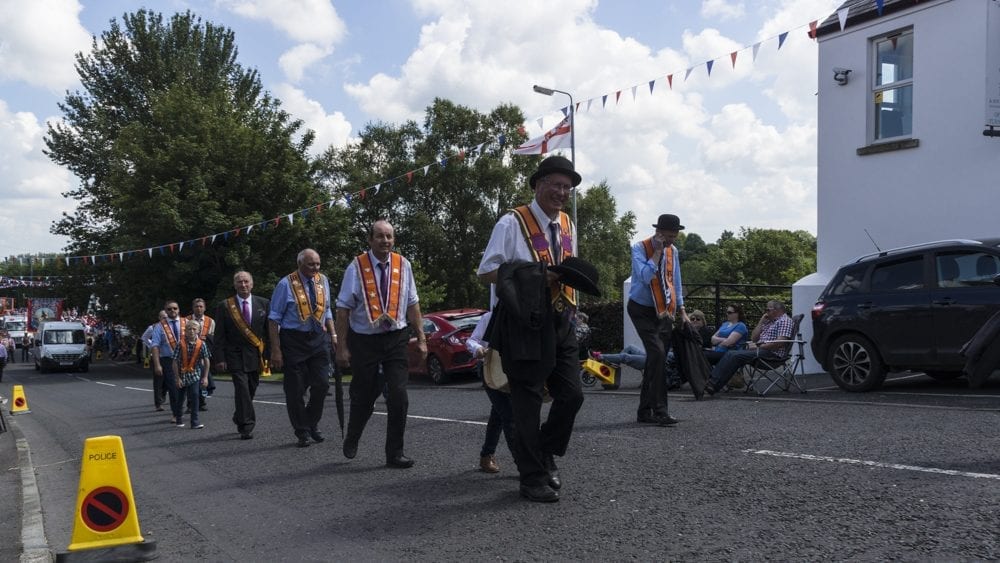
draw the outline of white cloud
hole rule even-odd
[[[701,13],[702,17],[708,19],[716,18],[723,21],[736,19],[744,16],[745,12],[744,3],[741,1],[733,2],[726,0],[705,0],[702,2]]]
[[[0,256],[31,252],[54,252],[62,249],[68,242],[67,238],[50,234],[49,229],[54,221],[60,219],[62,212],[70,212],[76,207],[75,202],[60,195],[73,187],[75,179],[68,171],[55,165],[42,153],[45,128],[33,114],[25,112],[11,112],[5,100],[0,100],[0,176],[3,180],[3,196],[0,208]]]
[[[341,112],[327,113],[319,102],[308,98],[305,92],[288,84],[280,84],[274,88],[274,93],[282,102],[282,107],[296,118],[303,120],[305,127],[314,131],[316,136],[311,151],[314,155],[320,154],[332,145],[339,148],[347,144],[351,132],[352,126]]]
[[[330,0],[297,0],[293,2],[282,0],[221,0],[220,5],[239,15],[254,20],[267,22],[284,33],[298,44],[281,55],[279,64],[286,77],[293,82],[300,81],[308,67],[322,60],[333,53],[334,46],[344,38],[347,29]]]
[[[774,13],[757,35],[768,40],[753,64],[750,50],[740,51],[734,70],[727,54],[749,46],[750,38],[729,38],[715,29],[690,30],[683,35],[682,50],[664,49],[655,52],[638,41],[597,25],[591,17],[595,2],[584,0],[550,3],[522,1],[504,3],[451,0],[414,0],[415,11],[430,21],[422,27],[419,44],[395,74],[377,73],[363,83],[348,84],[346,89],[369,114],[385,120],[422,119],[424,109],[436,95],[485,111],[505,101],[525,108],[530,137],[552,126],[560,116],[556,109],[566,104],[565,96],[544,97],[531,91],[532,83],[571,91],[581,105],[577,123],[577,166],[587,185],[607,179],[622,211],[636,212],[640,237],[661,212],[674,212],[684,218],[689,231],[714,241],[723,230],[736,230],[741,226],[815,230],[815,111],[816,47],[801,28],[792,33],[779,53],[775,36],[835,8],[836,0],[804,0]],[[707,2],[701,8],[716,16],[743,11],[742,2]],[[710,79],[703,62],[717,58]],[[664,74],[677,71],[672,92]],[[544,114],[546,127],[539,128],[533,120]],[[695,67],[686,83],[683,68]],[[649,94],[649,79],[656,79],[654,94]],[[602,110],[601,94],[610,95]]]
[[[15,0],[0,0],[0,13],[4,14],[0,19],[0,79],[25,82],[31,85],[45,88],[54,93],[61,93],[77,81],[73,55],[78,52],[90,50],[91,35],[80,25],[77,17],[83,7],[75,0],[40,0],[27,2]],[[44,25],[45,33],[38,33],[38,27]]]

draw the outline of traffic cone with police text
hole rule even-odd
[[[67,553],[59,553],[55,561],[146,561],[157,557],[155,542],[146,542],[140,532],[138,519],[121,436],[103,436],[87,438],[84,446],[72,538]]]
[[[27,400],[22,385],[13,385],[13,396],[10,413],[13,415],[26,414],[31,412],[28,406]]]

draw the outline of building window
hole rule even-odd
[[[874,79],[872,86],[872,106],[873,141],[881,141],[889,139],[912,137],[913,83],[913,30],[909,29],[878,37],[872,40],[873,67],[871,75]]]

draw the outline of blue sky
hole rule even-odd
[[[503,102],[523,107],[532,137],[555,124],[566,97],[537,95],[530,89],[534,83],[570,91],[581,104],[596,97],[589,112],[582,106],[577,118],[577,164],[586,185],[608,180],[621,210],[638,214],[641,238],[659,213],[680,214],[687,229],[713,242],[723,230],[750,227],[816,230],[816,45],[800,27],[834,12],[837,0],[552,0],[376,0],[166,0],[152,5],[166,16],[185,9],[235,31],[242,65],[258,69],[266,88],[283,101],[285,108],[317,133],[316,151],[350,142],[368,122],[418,120],[435,96],[486,111]],[[78,85],[73,67],[74,52],[89,51],[91,38],[106,29],[110,20],[149,4],[131,0],[0,0],[0,117],[0,255],[60,251],[67,241],[48,232],[51,224],[76,203],[59,195],[77,185],[77,180],[43,156],[45,121],[61,118],[57,104]],[[762,41],[756,62],[741,50],[734,70],[727,54]],[[622,90],[621,102],[601,109],[600,96]],[[791,31],[780,52],[773,36]],[[704,61],[716,59],[711,77],[706,76]],[[673,91],[664,77],[675,71]],[[633,102],[631,86],[641,85]],[[652,96],[646,82],[656,79]]]

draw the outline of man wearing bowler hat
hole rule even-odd
[[[538,318],[544,319],[538,331],[542,344],[535,359],[516,358],[498,347],[511,389],[511,401],[515,432],[516,461],[520,476],[520,495],[533,502],[557,502],[562,483],[553,457],[565,455],[576,416],[583,402],[583,397],[579,372],[577,343],[572,322],[576,304],[576,290],[558,281],[564,274],[544,268],[546,279],[541,279],[542,296],[539,301],[544,309]],[[556,266],[573,257],[575,228],[564,208],[581,179],[570,160],[560,156],[551,156],[541,161],[529,181],[535,195],[532,203],[514,209],[500,218],[494,228],[477,272],[484,283],[496,284],[500,276],[511,269],[511,264],[542,262],[549,266]],[[541,410],[545,388],[553,399],[547,420],[541,424]]]
[[[667,426],[675,425],[678,420],[668,414],[666,386],[664,374],[665,360],[671,344],[671,334],[676,315],[680,312],[682,322],[688,320],[683,304],[682,286],[678,250],[672,244],[684,228],[676,215],[662,214],[654,226],[656,232],[652,237],[635,243],[631,248],[632,271],[627,312],[642,342],[646,352],[637,418],[637,422]]]

